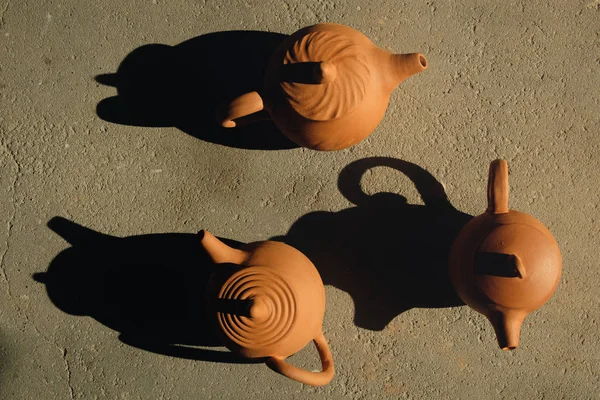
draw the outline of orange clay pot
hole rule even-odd
[[[218,326],[218,334],[229,349],[248,358],[267,358],[267,365],[287,377],[302,383],[319,386],[329,383],[334,375],[334,366],[330,350],[322,331],[322,324],[325,308],[325,293],[320,275],[309,259],[293,247],[279,242],[265,241],[248,244],[238,250],[228,246],[207,231],[201,231],[202,245],[217,265],[208,285],[206,297],[206,306],[209,317],[214,316]],[[309,372],[288,364],[284,359],[304,348],[312,340],[315,344],[321,359],[322,372]]]
[[[363,34],[346,26],[330,23],[322,23],[301,29],[284,40],[271,57],[266,72],[263,91],[244,94],[233,101],[220,121],[223,127],[235,127],[237,119],[266,109],[276,125],[286,136],[299,145],[316,150],[339,150],[352,146],[367,137],[377,126],[383,117],[388,105],[390,94],[400,83],[413,74],[423,71],[428,66],[425,58],[421,53],[403,54],[393,54],[376,46]]]
[[[490,166],[488,186],[488,207],[485,213],[471,220],[461,231],[455,241],[451,250],[449,268],[451,280],[458,294],[465,303],[488,318],[494,327],[500,347],[504,350],[511,350],[518,347],[521,326],[527,314],[542,306],[551,296],[557,287],[561,273],[561,256],[559,248],[552,234],[541,222],[529,215],[508,209],[509,186],[508,181],[508,166],[506,160],[495,160]]]

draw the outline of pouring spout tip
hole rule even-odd
[[[391,91],[407,78],[413,75],[424,71],[428,67],[429,63],[425,56],[421,53],[392,54],[388,53],[390,57],[389,72],[389,77],[385,87]]]
[[[526,313],[512,310],[510,311],[499,311],[493,312],[487,316],[494,328],[498,342],[500,348],[505,351],[513,350],[517,348],[519,344],[521,326],[526,315]]]
[[[427,68],[428,64],[427,60],[423,54],[419,53],[417,53],[418,55],[418,59],[421,66],[422,66],[423,70]]]

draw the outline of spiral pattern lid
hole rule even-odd
[[[299,38],[287,51],[283,60],[283,64],[307,63],[326,63],[327,67],[335,71],[334,77],[326,82],[316,84],[281,81],[281,87],[288,101],[295,111],[304,117],[312,120],[321,121],[330,120],[341,117],[357,108],[364,98],[370,79],[370,73],[367,56],[361,46],[356,44],[346,36],[332,31],[321,30],[308,33]]]
[[[268,347],[277,343],[286,337],[295,324],[296,318],[296,297],[292,288],[280,277],[267,268],[257,266],[242,269],[229,278],[222,287],[218,296],[220,300],[248,302],[249,306],[246,313],[217,312],[217,317],[222,330],[229,339],[241,347],[255,349]]]

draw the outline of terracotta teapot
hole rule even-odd
[[[250,243],[238,250],[228,246],[207,231],[201,231],[201,243],[213,261],[218,264],[210,279],[206,293],[206,307],[209,318],[214,317],[217,333],[229,349],[247,358],[265,358],[269,367],[285,376],[302,383],[319,386],[329,383],[334,375],[334,366],[330,350],[322,331],[322,324],[325,308],[325,292],[320,275],[309,259],[296,249],[283,243],[271,241]],[[288,364],[285,359],[305,347],[312,340],[315,344],[321,360],[322,372],[310,372]]]
[[[377,126],[383,117],[388,105],[390,94],[400,83],[413,74],[423,71],[427,66],[426,58],[421,53],[403,54],[393,54],[376,46],[363,34],[349,27],[331,23],[320,23],[300,30],[285,39],[272,55],[266,70],[263,91],[246,93],[232,101],[220,120],[222,127],[235,127],[237,119],[266,110],[280,131],[297,144],[316,150],[339,150],[352,146],[367,137]]]
[[[486,316],[493,325],[500,347],[504,350],[511,350],[518,347],[521,326],[527,314],[542,306],[556,290],[561,274],[561,256],[559,248],[552,234],[540,221],[529,215],[508,209],[509,188],[508,181],[508,166],[506,160],[496,160],[490,165],[488,187],[488,207],[485,213],[472,219],[460,232],[452,246],[449,263],[449,271],[452,282],[458,294],[465,303]]]

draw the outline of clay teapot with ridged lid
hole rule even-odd
[[[329,383],[334,375],[334,366],[330,350],[322,331],[322,325],[325,309],[325,293],[321,277],[311,261],[298,250],[282,242],[268,241],[250,243],[238,249],[233,249],[208,232],[200,231],[201,243],[213,261],[217,264],[208,284],[206,292],[206,308],[209,318],[214,318],[216,332],[230,350],[248,358],[265,358],[269,367],[289,378],[309,385],[320,386]],[[286,362],[286,358],[304,348],[310,341],[314,342],[321,358],[322,372],[312,372],[298,368]]]
[[[486,316],[493,325],[500,347],[504,350],[512,350],[518,347],[521,326],[527,314],[537,309],[547,302],[557,288],[561,273],[561,254],[557,243],[550,231],[538,220],[531,216],[508,208],[509,187],[508,182],[508,166],[506,160],[496,160],[490,164],[488,187],[488,207],[485,213],[471,220],[460,232],[452,246],[450,255],[449,266],[450,277],[457,292],[465,303]]]
[[[421,53],[403,54],[393,54],[376,46],[364,34],[344,25],[329,23],[320,23],[300,30],[285,39],[272,55],[266,70],[263,89],[245,94],[232,101],[227,109],[220,112],[219,119],[222,127],[235,127],[238,121],[251,121],[265,114],[265,110],[282,133],[299,145],[316,150],[339,150],[352,146],[367,137],[377,126],[383,117],[388,105],[390,94],[400,83],[410,76],[424,70],[428,66],[425,58]]]

